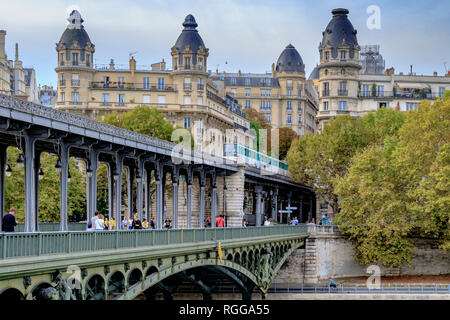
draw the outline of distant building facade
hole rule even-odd
[[[406,111],[416,109],[418,104],[424,99],[432,99],[443,96],[445,90],[450,90],[450,75],[439,76],[435,72],[433,76],[416,75],[412,71],[408,74],[395,74],[394,68],[385,70],[385,62],[380,54],[378,45],[360,46],[357,39],[357,33],[347,16],[350,11],[340,8],[332,11],[333,17],[323,33],[323,37],[319,47],[320,63],[312,72],[309,79],[316,82],[319,93],[319,110],[317,114],[318,127],[319,131],[333,118],[341,114],[346,114],[357,117],[380,108],[393,108],[397,110]]]
[[[152,64],[150,69],[137,67],[136,60],[132,56],[127,67],[116,66],[112,59],[108,66],[93,66],[95,47],[84,28],[82,19],[78,11],[73,11],[68,19],[69,24],[57,44],[58,64],[55,70],[58,75],[58,83],[56,108],[95,119],[100,118],[107,112],[126,112],[139,105],[146,105],[157,108],[164,113],[166,120],[174,126],[189,129],[194,137],[196,149],[201,150],[203,139],[219,146],[218,151],[225,143],[236,143],[252,148],[255,136],[250,130],[250,123],[235,100],[221,94],[206,70],[209,52],[197,30],[197,23],[192,15],[188,15],[183,24],[183,29],[171,50],[173,70],[167,70],[165,60]]]
[[[19,51],[18,44],[15,45],[15,60],[8,60],[5,47],[6,35],[6,30],[0,30],[0,92],[4,94],[11,95],[26,101],[38,102],[35,70],[31,68],[24,68],[21,60],[19,60]]]
[[[222,81],[221,87],[229,94],[235,97],[240,104],[245,108],[252,108],[263,114],[270,125],[274,128],[288,127],[295,131],[300,136],[308,132],[314,133],[316,129],[316,114],[318,110],[318,95],[313,82],[305,79],[305,66],[300,55],[293,45],[289,44],[282,52],[279,57],[276,64],[272,64],[272,72],[268,74],[263,74],[241,73],[240,69],[237,73],[221,73],[217,72],[212,76],[216,83]]]
[[[50,107],[55,107],[57,100],[57,91],[51,86],[44,85],[43,87],[39,86],[38,92],[39,102],[42,105]]]

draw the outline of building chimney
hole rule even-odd
[[[271,68],[272,73],[272,77],[274,77],[275,73],[275,65],[273,62]]]
[[[15,43],[15,61],[18,61],[19,59],[19,58],[18,43]]]
[[[115,68],[114,60],[112,59],[111,58],[109,66],[111,70],[114,70]]]
[[[4,59],[5,61],[6,59],[5,42],[6,30],[0,30],[0,60]]]
[[[438,75],[438,73],[437,72],[433,72],[433,76],[437,77]]]
[[[134,72],[136,69],[136,61],[133,56],[132,56],[130,60],[129,61],[129,68],[132,74],[134,74]]]
[[[162,71],[166,70],[166,61],[165,63],[164,59],[162,59],[161,66],[161,71]]]

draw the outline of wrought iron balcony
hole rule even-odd
[[[348,90],[338,90],[338,96],[348,96]]]
[[[90,89],[97,89],[120,90],[151,91],[176,91],[176,86],[172,84],[150,83],[142,83],[120,82],[91,82],[89,86]]]
[[[66,81],[64,80],[60,80],[60,86],[65,86],[66,85]]]
[[[198,84],[197,86],[197,90],[204,90],[204,85],[202,84]]]
[[[413,99],[417,100],[424,99],[435,100],[437,96],[440,96],[439,93],[434,92],[412,91],[382,91],[378,92],[364,91],[358,91],[358,98],[369,99],[377,98],[388,99]]]
[[[323,97],[331,95],[329,94],[329,90],[323,90],[322,93],[322,97]]]
[[[80,80],[71,80],[71,85],[74,86],[80,86]]]
[[[192,90],[192,85],[189,83],[184,83],[183,88],[185,90]]]

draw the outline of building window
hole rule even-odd
[[[260,104],[260,110],[265,110],[265,101],[261,101]]]
[[[270,78],[266,78],[265,81],[266,85],[269,86],[271,85],[271,79]]]
[[[164,106],[166,102],[166,96],[162,95],[158,95],[158,105],[160,106]]]
[[[292,102],[291,101],[287,101],[287,109],[288,111],[292,111]]]
[[[325,76],[328,75],[328,69],[325,69],[324,72]]]
[[[200,91],[204,90],[203,78],[202,80],[202,78],[198,78],[197,85],[197,90]]]
[[[266,110],[271,110],[271,101],[266,101]]]
[[[417,110],[417,105],[419,104],[415,103],[406,103],[406,109],[407,111],[412,110]]]
[[[234,97],[236,97],[237,93],[237,89],[235,88],[231,88],[231,95]]]
[[[339,82],[339,86],[338,95],[341,96],[347,96],[347,82],[345,81],[341,81],[343,82]]]
[[[102,102],[106,103],[110,102],[110,97],[109,93],[103,93],[102,96]]]
[[[288,89],[290,90],[287,90],[287,96],[292,96],[292,90]]]
[[[124,88],[124,77],[118,77],[118,87],[120,88]]]
[[[298,115],[298,124],[301,125],[302,123],[302,115]]]
[[[203,105],[203,97],[197,97],[197,104],[199,105]]]
[[[232,77],[231,79],[231,83],[232,85],[236,85],[236,78]]]
[[[378,97],[384,97],[384,87],[383,85],[379,85],[378,88]]]
[[[184,90],[191,90],[191,78],[184,78]]]
[[[78,53],[72,53],[72,65],[78,65]]]
[[[341,59],[346,59],[346,51],[341,51]]]
[[[86,54],[86,66],[90,67],[90,54]]]
[[[439,87],[439,97],[442,99],[444,95],[445,91],[445,87]]]
[[[190,105],[191,103],[191,97],[189,96],[184,96],[184,104],[186,105]]]
[[[185,69],[190,69],[190,57],[185,57],[184,64]]]
[[[343,111],[347,110],[347,102],[345,101],[339,101],[338,111],[339,110]]]
[[[345,75],[346,72],[345,69],[341,69],[341,75]]]
[[[78,102],[79,100],[79,93],[77,92],[72,92],[72,102]]]
[[[302,112],[302,103],[300,100],[298,103],[298,112]]]
[[[299,127],[297,132],[300,137],[302,134],[302,129],[300,128]]]
[[[120,104],[123,104],[125,101],[125,94],[118,94],[117,98],[117,102]]]
[[[251,101],[247,100],[245,102],[245,108],[248,108],[246,109],[251,108]]]
[[[365,97],[369,97],[369,85],[366,84],[362,86],[362,96]]]
[[[203,58],[199,58],[197,59],[198,63],[198,69],[201,70],[203,69]]]
[[[329,53],[327,50],[325,53],[325,60],[328,60],[329,58]]]
[[[143,80],[143,89],[150,89],[150,78],[148,77],[144,77]]]
[[[165,88],[165,79],[163,78],[158,78],[158,90],[164,90]]]
[[[330,83],[326,82],[324,84],[323,82],[323,87],[322,96],[329,96],[329,84]]]
[[[203,122],[202,118],[198,118],[196,122],[197,122],[197,134],[202,134],[203,130]]]
[[[292,115],[291,114],[287,114],[286,124],[287,123],[288,124],[292,124]]]
[[[266,118],[266,120],[270,125],[271,121],[271,114],[267,113],[269,114],[265,114]]]
[[[60,100],[61,102],[65,102],[65,93],[63,92],[61,92],[60,96]]]
[[[80,85],[79,76],[78,74],[72,74],[71,83],[72,86],[78,86]]]
[[[191,127],[191,118],[187,117],[188,118],[184,118],[184,128],[186,128],[186,129]]]
[[[64,65],[64,53],[61,53],[60,56],[60,65]]]
[[[143,104],[150,104],[150,95],[143,95]]]
[[[328,101],[324,101],[323,104],[323,111],[328,111],[329,109],[329,102]]]
[[[250,86],[250,78],[245,78],[245,84],[246,86]]]
[[[245,95],[246,97],[250,97],[251,95],[251,89],[249,88],[245,88]]]

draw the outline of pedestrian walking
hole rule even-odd
[[[216,218],[216,227],[218,227],[223,228],[224,226],[224,219],[222,215],[220,215],[220,216]]]
[[[110,230],[115,230],[116,226],[116,222],[114,217],[110,220],[109,225],[110,223]]]
[[[148,221],[144,218],[142,222],[142,226],[145,230],[146,229],[150,226],[149,225]]]
[[[135,213],[133,218],[132,225],[132,229],[142,229],[142,224],[140,220],[138,219],[138,215],[136,214]]]
[[[14,228],[17,224],[15,217],[16,211],[16,209],[14,208],[10,208],[9,213],[5,215],[4,216],[2,220],[2,231],[5,232],[14,232]]]
[[[154,219],[155,218],[151,217],[150,222],[150,228],[155,229]]]
[[[94,220],[94,225],[93,223],[94,229],[94,230],[99,231],[104,230],[104,216],[102,214],[98,214],[98,211],[97,214],[97,219]]]

